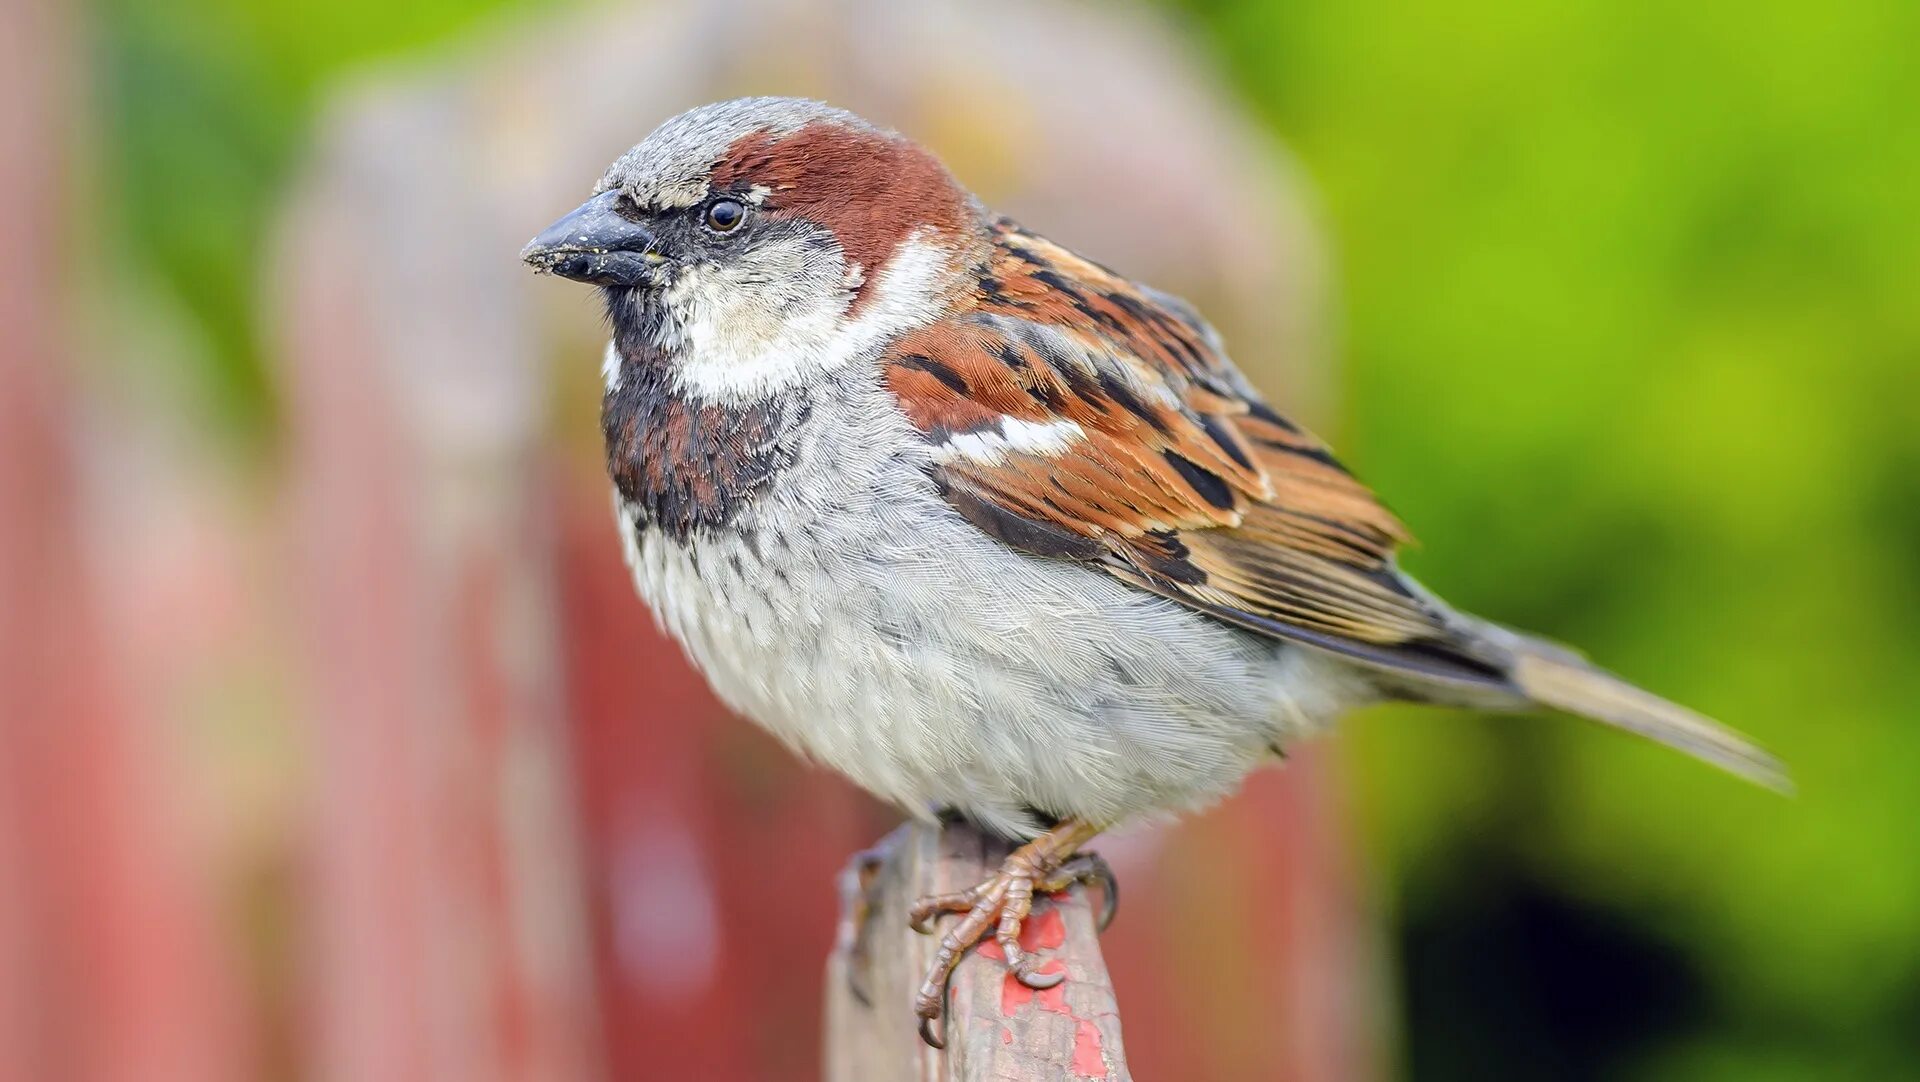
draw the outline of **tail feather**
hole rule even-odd
[[[1572,653],[1535,640],[1522,639],[1514,647],[1509,679],[1520,692],[1539,704],[1597,720],[1669,746],[1773,790],[1791,793],[1793,786],[1781,762],[1747,739],[1713,720],[1643,690],[1593,666]]]

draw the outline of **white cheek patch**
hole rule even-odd
[[[801,242],[762,253],[751,268],[686,268],[666,297],[678,315],[678,346],[673,355],[674,375],[681,391],[711,401],[736,405],[754,401],[872,355],[890,338],[938,318],[952,271],[950,254],[918,233],[901,244],[879,275],[871,280],[857,318],[845,318],[852,300],[847,268],[837,257]]]
[[[1008,454],[1058,455],[1086,436],[1079,423],[1069,420],[1034,422],[1004,416],[996,427],[953,435],[934,450],[935,459],[942,462],[964,459],[983,464],[1000,464]]]

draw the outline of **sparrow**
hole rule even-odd
[[[619,534],[639,592],[726,703],[805,755],[915,816],[958,815],[1020,844],[993,876],[968,891],[921,900],[915,923],[957,913],[913,1006],[931,1044],[951,971],[967,950],[991,933],[1016,978],[1038,988],[1058,982],[1017,939],[1035,897],[1100,873],[1083,846],[1114,825],[1195,809],[1228,795],[1246,775],[1360,706],[1394,699],[1488,710],[1555,709],[1652,738],[1768,786],[1787,786],[1779,763],[1736,733],[1593,666],[1573,651],[1454,610],[1397,568],[1404,526],[1314,435],[1273,408],[1233,365],[1217,332],[1190,306],[989,212],[931,153],[901,135],[816,101],[760,96],[705,105],[668,120],[610,166],[587,201],[538,235],[521,254],[533,269],[599,287],[611,327],[601,419]]]

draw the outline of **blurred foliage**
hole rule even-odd
[[[109,232],[131,244],[135,273],[145,273],[162,296],[178,304],[205,338],[206,348],[194,352],[203,369],[189,374],[212,419],[243,440],[267,435],[273,413],[260,319],[273,209],[305,141],[324,90],[356,65],[438,41],[498,10],[533,6],[534,0],[329,0],[325,3],[266,4],[250,0],[175,0],[161,5],[133,0],[94,0],[92,24],[101,79],[103,195],[114,215]]]
[[[1803,789],[1792,801],[1749,790],[1670,754],[1577,726],[1513,719],[1476,723],[1403,709],[1354,725],[1353,782],[1403,965],[1409,1073],[1416,1078],[1725,1079],[1920,1077],[1920,523],[1920,64],[1920,6],[1903,0],[1681,4],[1188,0],[1173,4],[1248,102],[1290,146],[1319,192],[1338,262],[1347,391],[1340,446],[1431,545],[1406,564],[1462,606],[1578,643],[1613,667],[1750,730],[1791,761]],[[266,232],[323,90],[359,63],[445,39],[499,8],[538,8],[536,0],[268,5],[239,0],[97,0],[104,190],[134,269],[204,332],[203,399],[238,434],[272,432],[259,311]]]
[[[1356,725],[1355,781],[1406,946],[1411,1061],[1416,1078],[1920,1078],[1920,391],[1920,65],[1920,6],[1902,0],[1742,4],[1189,2],[1184,6],[1247,97],[1296,152],[1324,200],[1345,308],[1348,457],[1430,543],[1405,562],[1460,605],[1578,643],[1613,667],[1750,730],[1790,760],[1803,790],[1794,801],[1746,790],[1665,753],[1574,727],[1514,719],[1470,727],[1407,710]],[[1550,1001],[1577,1004],[1601,1033],[1648,1001],[1690,1006],[1590,1049],[1565,1041],[1559,1060],[1506,1061]],[[1564,927],[1590,949],[1560,952],[1553,971],[1503,969],[1550,927],[1502,912],[1585,912]],[[1611,988],[1617,1000],[1558,994],[1582,986]]]

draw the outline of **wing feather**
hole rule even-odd
[[[1385,667],[1470,683],[1504,683],[1501,668],[1393,568],[1393,552],[1407,537],[1399,521],[1309,433],[1268,407],[1226,357],[1215,333],[1184,303],[1133,283],[1009,222],[1001,221],[971,309],[897,340],[885,359],[885,377],[907,417],[933,444],[936,479],[956,510],[1015,547],[1101,566],[1119,579],[1260,633],[1303,641]]]

